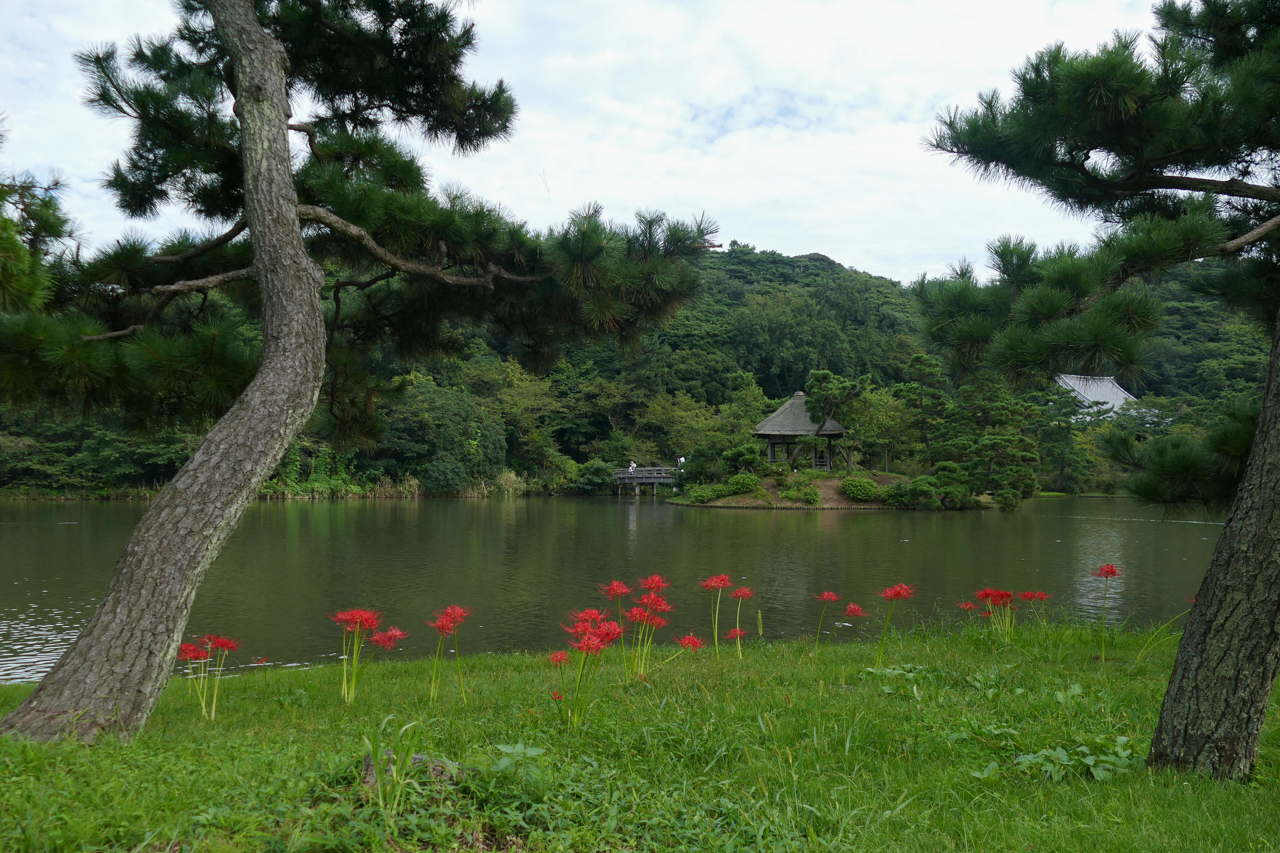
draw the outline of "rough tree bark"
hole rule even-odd
[[[263,349],[258,374],[225,416],[211,430],[188,462],[149,508],[125,547],[104,600],[85,628],[27,700],[0,722],[0,729],[41,740],[68,734],[90,742],[103,730],[127,737],[145,723],[169,677],[198,585],[247,507],[315,407],[324,367],[325,326],[319,298],[324,275],[304,250],[287,140],[289,107],[285,86],[286,53],[261,27],[250,0],[209,0],[207,6],[236,70],[235,112],[241,124],[247,219],[254,250],[254,269],[263,302]]]
[[[1198,772],[1222,779],[1245,780],[1252,774],[1259,739],[1280,657],[1280,322],[1273,337],[1269,370],[1258,427],[1244,476],[1184,630],[1148,757],[1148,765]]]

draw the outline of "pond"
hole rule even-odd
[[[659,572],[672,580],[673,631],[708,634],[711,599],[696,580],[721,572],[759,591],[744,610],[744,626],[755,627],[758,607],[767,637],[792,637],[814,629],[820,606],[811,596],[829,589],[877,614],[876,590],[902,581],[919,589],[895,619],[902,625],[925,618],[959,618],[955,603],[985,586],[1050,592],[1052,604],[1083,619],[1100,617],[1102,582],[1090,574],[1102,562],[1122,565],[1125,574],[1110,584],[1108,619],[1146,625],[1183,611],[1200,584],[1221,526],[1216,520],[1161,521],[1159,514],[1128,499],[1044,498],[1027,502],[1019,512],[763,511],[681,507],[645,498],[256,502],[209,573],[194,604],[188,634],[219,633],[242,639],[241,663],[260,656],[275,664],[318,661],[335,656],[341,632],[325,615],[354,606],[378,609],[412,636],[394,655],[433,655],[436,635],[422,622],[432,611],[457,602],[476,611],[461,631],[462,653],[562,647],[566,611],[600,604],[597,584]],[[91,613],[108,584],[115,559],[146,505],[128,502],[0,501],[0,681],[33,680],[47,670]],[[721,627],[733,627],[729,609]]]

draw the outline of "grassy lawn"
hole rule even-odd
[[[0,737],[0,851],[83,851],[607,850],[774,851],[808,850],[1155,851],[1275,850],[1280,846],[1280,741],[1273,707],[1257,776],[1249,787],[1148,771],[1141,765],[1171,662],[1172,642],[1135,663],[1146,635],[1113,635],[1101,663],[1096,628],[1066,626],[1019,630],[1013,645],[994,643],[987,631],[974,627],[926,629],[890,640],[883,669],[874,672],[875,642],[836,643],[815,650],[808,641],[749,644],[741,661],[729,650],[683,654],[643,683],[620,684],[616,648],[600,673],[597,701],[583,729],[567,731],[549,694],[561,686],[545,655],[487,655],[463,659],[469,701],[463,704],[451,669],[435,706],[427,702],[428,661],[384,661],[367,669],[352,707],[340,703],[338,668],[262,668],[223,682],[217,721],[205,721],[182,680],[173,681],[146,730],[131,743],[34,745]],[[402,741],[412,751],[458,763],[460,771],[447,783],[419,774],[396,810],[360,780],[365,743],[389,714],[381,749],[399,726],[416,721]],[[0,713],[13,708],[30,686],[0,686]]]

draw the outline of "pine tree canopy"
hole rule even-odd
[[[1015,91],[1007,100],[994,91],[980,96],[977,108],[945,112],[929,144],[984,175],[1039,189],[1057,204],[1101,219],[1099,238],[1091,248],[1063,245],[1047,249],[1007,236],[988,245],[994,280],[980,284],[971,266],[961,263],[946,280],[922,280],[916,284],[927,338],[960,373],[991,369],[1016,379],[1043,373],[1115,374],[1139,382],[1144,369],[1145,342],[1157,331],[1159,312],[1146,286],[1177,265],[1195,262],[1191,286],[1245,311],[1272,329],[1280,303],[1280,123],[1280,11],[1270,0],[1206,0],[1190,3],[1165,2],[1156,8],[1158,30],[1147,42],[1122,33],[1093,52],[1073,52],[1058,44],[1039,52],[1014,73]],[[1230,412],[1219,437],[1181,447],[1137,446],[1118,437],[1112,447],[1142,472],[1133,485],[1139,495],[1163,503],[1221,503],[1232,495],[1241,470],[1241,430],[1251,438],[1257,409]]]
[[[299,208],[309,250],[325,269],[324,303],[329,330],[327,377],[321,403],[338,435],[357,436],[376,431],[373,402],[387,388],[369,362],[389,351],[406,358],[448,347],[456,324],[481,323],[515,352],[535,361],[550,359],[567,340],[582,336],[634,337],[674,311],[697,290],[696,262],[716,229],[708,219],[683,223],[656,212],[641,212],[630,226],[611,224],[597,205],[585,205],[560,226],[537,232],[496,206],[459,191],[439,191],[394,131],[452,145],[456,153],[470,153],[511,134],[517,105],[503,81],[486,88],[462,78],[461,67],[476,45],[474,26],[456,16],[453,4],[409,0],[285,0],[256,4],[260,22],[284,49],[290,98],[307,116],[291,118]],[[131,216],[156,217],[170,204],[183,207],[209,223],[210,234],[177,233],[160,245],[127,235],[101,252],[67,254],[37,297],[23,297],[17,284],[0,284],[0,398],[22,403],[46,399],[85,405],[118,405],[139,421],[211,418],[225,410],[254,375],[259,349],[253,251],[246,232],[239,124],[232,112],[236,87],[232,63],[201,3],[181,0],[177,30],[167,36],[96,48],[77,57],[89,79],[88,104],[132,124],[133,143],[105,180],[119,207]]]

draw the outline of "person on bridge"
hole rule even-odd
[[[634,476],[637,466],[636,463],[633,461],[630,462],[629,473]]]

